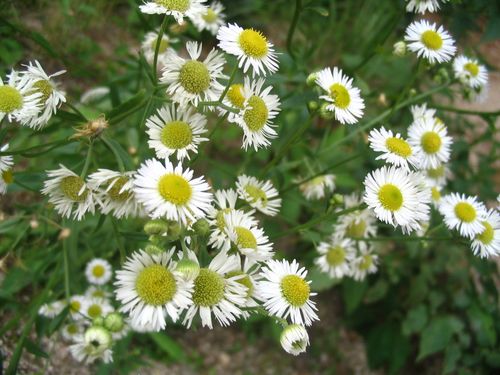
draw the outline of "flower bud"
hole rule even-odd
[[[144,226],[144,230],[146,234],[151,235],[157,235],[168,232],[169,227],[169,223],[167,221],[160,219],[152,219],[154,220],[149,220]]]
[[[326,120],[330,120],[334,119],[334,113],[326,108],[329,106],[329,103],[325,103],[327,102],[323,103],[322,102],[321,108],[320,106],[319,113],[320,117]]]
[[[177,271],[182,274],[182,277],[186,280],[194,280],[198,275],[200,271],[200,267],[196,261],[187,258],[183,258],[177,263],[176,270]]]
[[[208,235],[210,231],[210,226],[207,220],[206,220],[202,218],[195,222],[192,227],[196,234],[200,236],[204,237]]]
[[[104,327],[108,329],[109,331],[114,332],[118,332],[122,330],[124,326],[124,320],[121,314],[117,313],[118,312],[114,312],[107,315],[104,320]]]
[[[103,352],[107,349],[111,347],[112,343],[112,337],[109,331],[105,328],[101,326],[91,326],[85,331],[84,336],[84,341],[90,352],[89,354],[96,355]]]
[[[145,250],[148,254],[153,255],[159,255],[163,253],[165,251],[160,247],[152,244],[148,244],[145,248]]]
[[[393,46],[393,54],[396,56],[401,57],[405,55],[406,53],[406,43],[403,41],[397,41]]]
[[[306,80],[306,84],[310,87],[314,87],[316,85],[317,75],[318,77],[318,72],[314,72],[310,74],[309,74]]]
[[[312,113],[317,111],[319,107],[319,103],[317,101],[311,100],[313,101],[309,101],[307,105],[308,105],[309,112]]]
[[[305,327],[297,324],[292,324],[284,328],[280,336],[280,342],[283,349],[288,353],[296,356],[306,351],[306,349],[309,344],[309,337]]]

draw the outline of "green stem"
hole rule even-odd
[[[168,15],[165,15],[161,24],[157,39],[156,41],[155,50],[153,62],[153,73],[154,83],[156,86],[157,82],[157,67],[159,51],[160,48],[163,35],[168,23],[169,17]]]
[[[351,239],[358,241],[368,241],[366,242],[372,241],[376,242],[393,241],[404,241],[408,242],[415,241],[453,241],[458,239],[451,237],[429,237],[427,236],[423,237],[401,236],[395,236],[393,237],[356,237]]]
[[[286,44],[288,53],[289,53],[293,60],[295,60],[295,56],[293,52],[292,45],[293,38],[298,22],[302,8],[302,1],[300,0],[296,0],[295,5],[295,9],[293,17],[292,22],[288,31],[287,40]]]
[[[28,148],[17,150],[10,150],[8,151],[0,152],[0,156],[2,156],[24,154],[27,152],[44,148],[48,146],[52,146],[47,150],[51,150],[58,147],[62,147],[63,146],[77,141],[73,140],[63,139],[64,140],[60,140],[51,142],[41,145],[33,146]]]
[[[118,226],[115,218],[111,216],[110,215],[111,219],[112,227],[115,238],[119,249],[120,255],[120,260],[122,264],[125,262],[126,256],[126,252],[120,239],[118,228]]]
[[[74,106],[70,103],[68,102],[64,103],[71,109],[79,116],[83,119],[83,120],[88,121],[87,117],[80,111]]]
[[[208,106],[212,106],[219,107],[226,110],[226,111],[234,113],[238,113],[241,111],[240,110],[226,105],[218,101],[208,101],[206,102],[200,102],[198,103],[198,107]]]
[[[115,149],[110,143],[105,136],[101,136],[100,138],[105,144],[108,149],[111,150],[114,155],[119,167],[120,172],[125,172],[125,170],[126,170],[123,162],[120,156]]]
[[[88,147],[86,159],[80,176],[83,180],[87,174],[88,168],[89,168],[92,155],[93,145],[93,141],[91,140]]]
[[[68,246],[67,242],[68,240],[67,238],[63,240],[63,258],[64,276],[65,298],[67,303],[69,304],[70,295],[70,288],[69,271],[68,250]],[[65,221],[64,220],[63,225],[65,227]]]
[[[234,66],[228,81],[224,90],[218,100],[218,102],[222,104],[222,102],[226,95],[231,85],[234,80],[238,67],[237,62]]]
[[[432,107],[439,110],[464,114],[482,116],[500,116],[500,110],[498,111],[487,112],[471,110],[455,108],[450,106],[445,106],[433,104]]]

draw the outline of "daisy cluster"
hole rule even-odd
[[[51,320],[61,315],[63,319],[59,332],[63,339],[70,344],[69,348],[72,355],[76,360],[88,364],[100,359],[105,363],[112,362],[112,347],[116,341],[120,340],[126,336],[130,330],[130,322],[126,322],[124,317],[113,305],[111,289],[109,283],[112,278],[112,268],[109,262],[103,259],[96,258],[87,263],[85,271],[85,276],[89,285],[84,294],[72,295],[66,300],[59,300],[41,305],[38,314]]]

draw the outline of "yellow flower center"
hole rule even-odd
[[[411,146],[404,140],[399,138],[393,137],[391,137],[386,140],[386,146],[387,148],[390,152],[402,157],[406,158],[412,155],[412,151]]]
[[[470,62],[469,62],[464,65],[464,69],[470,73],[472,75],[470,76],[476,77],[479,73],[479,67],[476,63]]]
[[[370,254],[366,254],[362,256],[364,257],[363,258],[358,267],[360,268],[358,269],[365,271],[369,269],[373,263],[373,258]]]
[[[443,43],[443,40],[440,35],[436,32],[432,30],[428,30],[424,32],[423,31],[421,38],[421,42],[429,49],[434,50],[438,50],[442,47]]]
[[[285,300],[291,305],[295,307],[300,307],[304,305],[307,301],[309,297],[310,293],[310,287],[308,283],[303,279],[297,275],[291,274],[283,277],[280,283],[281,293]]]
[[[190,60],[185,63],[180,70],[179,77],[180,83],[184,89],[188,92],[192,94],[199,94],[205,91],[210,85],[211,78],[208,70],[206,66],[202,62],[194,60]]]
[[[212,8],[208,8],[206,13],[203,15],[202,16],[203,20],[209,24],[213,23],[218,19],[217,14]]]
[[[158,306],[163,305],[170,301],[171,301],[177,290],[176,282],[173,274],[165,267],[159,264],[152,264],[141,270],[137,277],[135,284],[135,288],[138,295],[142,301],[149,305]]]
[[[173,122],[166,123],[161,133],[161,140],[163,144],[167,147],[171,149],[181,149],[186,147],[191,144],[193,136],[192,130],[188,123],[181,121],[171,121]]]
[[[333,267],[338,266],[344,263],[346,254],[344,249],[340,246],[336,246],[329,249],[326,255],[326,259],[328,264]]]
[[[93,305],[90,305],[87,311],[88,316],[93,319],[98,317],[102,315],[102,309],[100,305],[96,304],[91,304]]]
[[[77,176],[67,176],[62,179],[60,183],[60,188],[63,194],[68,198],[73,201],[78,202],[83,202],[86,198],[88,194],[88,190],[86,187],[80,195],[79,193],[84,185],[84,181],[81,177]]]
[[[3,181],[7,184],[11,184],[14,180],[13,174],[11,169],[2,172],[2,177]]]
[[[257,249],[257,241],[255,237],[252,232],[248,229],[239,226],[234,228],[237,235],[237,243],[238,247],[246,249],[248,248],[253,249]]]
[[[352,220],[350,224],[347,226],[346,231],[346,235],[351,238],[362,237],[364,236],[367,226],[366,222],[363,220],[359,220],[359,222],[356,222],[356,220]]]
[[[436,187],[432,187],[431,190],[431,196],[434,201],[439,201],[441,197],[441,193],[440,192]]]
[[[330,95],[331,97],[334,101],[335,106],[341,109],[344,109],[348,107],[351,101],[349,92],[348,91],[346,87],[338,83],[334,83],[336,84],[331,85],[329,91],[330,89]]]
[[[455,205],[454,211],[457,217],[463,222],[468,223],[473,222],[476,218],[476,211],[474,207],[470,204],[467,202],[460,202]]]
[[[483,232],[475,237],[484,244],[487,245],[491,243],[493,241],[494,237],[494,230],[491,224],[485,221],[481,222],[485,228]]]
[[[104,292],[103,291],[99,289],[95,289],[92,293],[92,297],[99,298],[104,298],[106,297]]]
[[[194,304],[198,306],[210,307],[219,303],[224,298],[225,283],[224,278],[215,272],[203,267],[194,282],[194,286],[192,298]]]
[[[159,54],[165,53],[167,49],[169,46],[169,41],[163,38],[162,39],[160,42],[159,50]],[[156,45],[158,41],[158,38],[155,38],[151,43],[151,48],[154,52],[156,49]]]
[[[218,211],[216,215],[216,224],[218,228],[222,231],[223,231],[226,225],[225,218],[224,220],[224,215],[230,212],[231,210],[230,208],[226,208]]]
[[[105,267],[101,265],[97,264],[99,265],[95,265],[92,270],[92,274],[93,276],[98,278],[102,277],[105,273]]]
[[[66,330],[70,335],[73,335],[78,333],[79,332],[78,325],[73,323],[71,323],[67,325]]]
[[[243,85],[239,84],[232,84],[229,89],[227,93],[227,97],[232,105],[235,107],[243,109],[244,105],[245,98],[243,95]]]
[[[444,176],[444,166],[441,165],[436,168],[432,168],[427,170],[427,174],[430,178],[437,179]]]
[[[110,198],[115,201],[122,202],[126,201],[128,199],[132,196],[132,191],[128,190],[124,190],[123,192],[120,192],[125,184],[130,180],[126,177],[122,176],[120,177],[119,177],[115,180],[109,180],[108,183],[113,183],[111,182],[115,181],[113,185],[108,191],[107,193]]]
[[[427,131],[429,132],[424,133],[421,138],[421,146],[424,151],[428,154],[433,154],[439,151],[441,146],[441,138],[437,133],[432,131]]]
[[[75,313],[80,311],[81,307],[81,303],[77,300],[74,300],[70,302],[70,310]]]
[[[167,201],[173,204],[180,206],[184,205],[188,203],[192,195],[192,189],[187,180],[183,177],[178,175],[172,174],[166,174],[161,177],[158,183],[158,188],[161,196]]]
[[[403,196],[401,190],[396,186],[392,184],[386,184],[379,188],[378,197],[380,202],[383,207],[388,210],[392,211],[396,211],[402,206],[403,202]]]
[[[18,109],[21,109],[23,105],[23,98],[20,92],[16,89],[10,86],[6,85],[2,85],[0,88],[0,112],[6,113],[10,113]]]
[[[248,99],[248,103],[249,107],[244,113],[243,118],[247,126],[250,130],[255,132],[259,131],[263,128],[267,121],[268,117],[268,109],[263,99],[254,95]]]
[[[260,32],[252,29],[246,29],[240,33],[238,40],[240,46],[244,53],[248,56],[256,58],[262,58],[266,56],[268,52],[268,46],[266,37]]]
[[[252,296],[254,290],[254,286],[250,278],[246,273],[239,271],[231,271],[226,274],[226,278],[230,278],[236,276],[243,275],[243,277],[242,277],[237,280],[236,281],[247,288],[247,293],[246,297],[248,298]]]
[[[51,95],[53,91],[53,88],[49,81],[45,80],[39,80],[33,84],[34,92],[40,93],[42,94],[39,100],[39,103],[44,104],[45,104],[48,99]]]
[[[190,5],[190,0],[156,0],[156,3],[171,11],[175,11],[183,13],[187,11],[189,9]]]
[[[251,185],[246,185],[244,188],[246,193],[249,195],[249,199],[250,203],[256,203],[261,202],[262,205],[265,206],[267,205],[267,196],[263,189],[257,186]]]

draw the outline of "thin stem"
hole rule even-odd
[[[218,102],[222,104],[222,102],[226,95],[231,85],[234,80],[236,73],[238,69],[238,65],[236,63],[235,66],[234,66],[229,79],[224,90],[218,100]]]
[[[168,24],[169,16],[165,15],[161,24],[157,39],[156,41],[155,50],[153,62],[153,73],[154,83],[156,86],[157,82],[157,67],[159,51],[161,44],[162,38],[167,25]]]
[[[296,0],[295,5],[295,11],[293,17],[292,22],[289,29],[287,37],[287,50],[293,60],[295,60],[295,56],[293,52],[292,45],[293,38],[298,22],[302,8],[302,1],[300,0]]]
[[[30,151],[36,150],[47,147],[48,146],[52,146],[46,151],[59,147],[75,142],[76,142],[76,140],[65,139],[51,142],[41,145],[33,146],[28,148],[17,150],[12,150],[1,152],[0,151],[0,156],[14,155],[23,154]]]
[[[104,142],[108,149],[110,149],[114,155],[117,162],[118,163],[120,172],[125,172],[125,167],[123,162],[120,156],[115,149],[110,143],[105,136],[101,136],[100,139]]]
[[[114,217],[110,216],[111,218],[112,227],[115,238],[119,249],[120,255],[120,260],[122,264],[125,262],[126,256],[126,252],[120,239],[118,228],[118,226]]]
[[[69,272],[68,251],[68,238],[63,239],[63,259],[64,275],[65,297],[67,303],[69,303],[70,295],[70,289]],[[65,226],[65,220],[62,225]]]
[[[464,114],[482,116],[500,116],[500,110],[498,111],[487,112],[471,110],[455,108],[450,106],[445,106],[433,104],[432,107],[439,110]]]
[[[86,159],[81,173],[80,176],[82,179],[86,176],[88,169],[89,168],[92,155],[93,145],[93,141],[91,140],[88,147]]]
[[[240,110],[226,105],[218,101],[208,101],[206,102],[200,102],[198,103],[198,107],[209,106],[214,106],[219,107],[226,110],[226,111],[234,113],[238,113],[241,111]]]
[[[65,104],[71,109],[84,120],[87,121],[88,121],[87,117],[79,110],[73,105],[71,103],[67,102]]]

